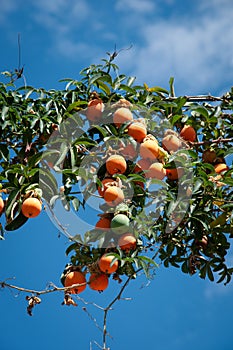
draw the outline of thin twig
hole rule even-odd
[[[206,140],[198,142],[192,142],[193,145],[197,146],[206,144],[219,143],[224,143],[233,142],[233,138],[223,138],[219,137],[218,139],[210,140]]]
[[[117,295],[109,304],[104,310],[103,328],[103,350],[106,350],[106,339],[108,334],[107,331],[107,316],[109,311],[112,307],[115,302],[119,300],[120,300],[122,294],[125,289],[129,283],[133,276],[134,275],[130,275],[122,287],[120,291]]]
[[[48,208],[50,213],[58,226],[61,230],[64,235],[72,241],[76,241],[72,238],[74,237],[70,235],[66,229],[60,222],[57,217],[54,213],[50,205],[48,204],[47,203],[46,208]]]
[[[0,281],[0,286],[3,288],[8,287],[8,288],[17,290],[21,292],[29,293],[35,295],[42,295],[51,293],[56,292],[65,292],[70,290],[70,289],[79,287],[87,284],[87,282],[80,284],[75,284],[71,286],[67,287],[58,287],[53,284],[52,283],[53,287],[54,288],[42,290],[37,290],[21,287],[8,283],[4,281]]]
[[[189,102],[208,102],[221,101],[219,102],[227,101],[233,98],[225,96],[221,97],[209,95],[197,95],[195,96],[182,96]],[[176,98],[178,97],[173,97],[171,96],[167,98],[164,100],[169,100],[169,101],[178,99]]]

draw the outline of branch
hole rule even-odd
[[[187,99],[188,102],[210,102],[219,101],[223,102],[228,101],[232,99],[233,98],[229,96],[229,97],[226,96],[220,97],[209,95],[204,95],[188,96],[184,95],[186,96],[182,96]],[[172,101],[177,99],[177,97],[173,97],[171,96],[167,98],[164,100]]]
[[[109,304],[104,310],[103,328],[103,349],[101,350],[111,350],[108,348],[106,348],[106,344],[107,330],[107,316],[110,309],[111,311],[111,309],[113,305],[116,301],[120,300],[122,294],[125,289],[129,283],[133,276],[134,275],[130,275],[122,287],[120,291],[117,295]]]
[[[207,144],[209,144],[216,143],[214,144],[223,143],[233,142],[233,138],[224,138],[226,139],[219,137],[218,139],[212,140],[208,140],[197,142],[192,142],[193,145],[197,146]]]
[[[7,287],[11,289],[14,289],[21,292],[29,293],[33,295],[37,295],[38,296],[55,292],[68,292],[70,289],[85,285],[88,283],[89,282],[87,282],[80,284],[75,284],[71,286],[67,287],[57,287],[55,284],[51,283],[49,285],[54,287],[50,289],[41,290],[37,290],[21,287],[11,284],[8,283],[4,281],[0,281],[0,285],[2,289],[3,288]]]

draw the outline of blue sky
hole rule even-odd
[[[167,88],[170,76],[175,76],[175,87],[177,94],[222,94],[231,87],[233,79],[233,9],[232,0],[188,1],[161,0],[156,1],[124,0],[91,2],[84,0],[0,0],[0,44],[1,50],[0,71],[13,70],[18,66],[17,34],[21,32],[21,63],[25,65],[25,75],[27,83],[36,87],[57,88],[63,87],[58,81],[64,77],[78,78],[79,71],[91,63],[99,63],[107,51],[113,51],[115,43],[119,49],[133,45],[132,49],[121,52],[116,61],[122,73],[136,76],[139,83],[145,82],[149,85],[158,85]],[[109,315],[109,330],[115,340],[109,342],[110,350],[122,350],[147,348],[169,350],[220,349],[231,350],[233,341],[232,330],[233,290],[231,285],[226,287],[199,280],[197,276],[189,277],[174,269],[167,270],[161,267],[148,287],[141,288],[146,281],[142,276],[125,291],[124,297],[131,297],[132,301],[120,300]],[[26,313],[25,295],[0,290],[0,336],[1,350],[53,349],[62,350],[66,348],[85,349],[98,349],[94,341],[101,343],[101,335],[94,323],[82,309],[83,305],[80,300],[78,308],[61,306],[62,294],[54,294],[42,297],[42,303],[36,307],[31,318]],[[64,253],[68,243],[64,235],[59,238],[58,232],[44,211],[40,217],[30,220],[20,231],[8,233],[5,241],[0,241],[0,280],[16,277],[11,283],[30,288],[43,289],[50,280],[59,285],[59,276],[68,260]],[[100,295],[88,290],[79,296],[104,306],[116,292],[117,284],[112,282],[109,290]],[[92,305],[86,305],[87,309],[101,326],[102,313]]]

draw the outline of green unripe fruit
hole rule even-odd
[[[114,217],[111,221],[111,228],[113,232],[120,235],[125,233],[129,231],[129,227],[130,221],[128,217],[124,214],[118,214],[114,216]]]

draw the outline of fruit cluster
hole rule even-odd
[[[121,257],[130,256],[134,251],[136,254],[140,251],[139,236],[134,232],[133,223],[135,216],[130,209],[133,200],[138,193],[135,189],[140,188],[139,196],[146,197],[145,186],[146,181],[151,179],[162,180],[166,177],[172,181],[176,181],[182,176],[184,172],[182,167],[168,167],[169,160],[169,156],[178,150],[188,142],[193,142],[196,138],[196,133],[194,129],[191,125],[185,125],[180,132],[180,135],[170,129],[164,134],[160,147],[158,139],[149,132],[144,118],[135,118],[130,103],[125,100],[120,100],[113,112],[111,121],[117,130],[123,130],[123,141],[119,136],[118,148],[107,150],[105,159],[104,170],[98,177],[97,191],[100,198],[104,199],[104,211],[96,223],[95,228],[104,238],[104,242],[95,259],[87,264],[79,262],[83,259],[79,257],[77,266],[73,265],[69,265],[63,273],[61,281],[66,288],[78,283],[82,286],[70,289],[70,293],[79,293],[83,291],[87,283],[91,289],[101,291],[107,288],[110,274],[115,273],[114,278],[119,280],[120,268],[120,262],[117,257],[120,250]],[[104,108],[104,105],[101,99],[97,98],[90,101],[86,113],[87,118],[91,124],[101,122]],[[127,191],[127,184],[120,179],[123,174],[127,179],[129,168],[131,173],[138,175],[132,186],[131,197]],[[85,276],[90,272],[90,277],[88,283]]]
[[[14,212],[19,211],[21,211],[19,215],[23,216],[26,220],[29,218],[34,218],[38,216],[41,212],[42,208],[42,201],[38,195],[33,191],[29,191],[24,197],[16,202],[16,204],[13,209],[12,207],[9,217],[7,214],[9,208],[7,207],[8,205],[8,198],[7,196],[4,200],[0,195],[0,215],[4,213],[4,211],[6,215],[6,219],[7,223],[11,222],[14,216]],[[4,190],[0,190],[0,192],[8,193],[8,192]]]

